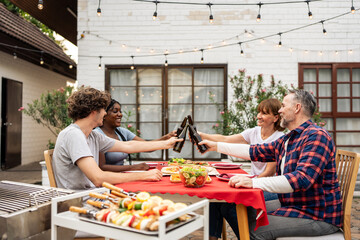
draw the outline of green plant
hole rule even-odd
[[[132,124],[130,120],[135,114],[129,110],[130,111],[123,111],[123,116],[121,124],[122,126],[130,131],[136,135],[140,137],[141,132],[140,131],[139,129],[135,129],[137,128]]]
[[[43,93],[39,99],[35,99],[32,103],[27,104],[27,108],[22,107],[18,110],[29,116],[38,123],[46,127],[57,137],[60,131],[72,123],[72,119],[68,117],[67,110],[67,104],[66,99],[70,96],[74,89],[73,87],[67,86],[69,87],[62,88],[44,93]],[[50,149],[54,147],[54,143],[49,140],[48,147]]]
[[[215,102],[210,92],[210,100],[216,104],[220,112],[221,118],[213,127],[216,132],[217,133],[225,135],[231,135],[240,133],[249,128],[257,127],[257,107],[260,102],[266,99],[272,98],[276,98],[281,101],[289,89],[287,85],[275,80],[274,76],[271,76],[270,84],[265,84],[262,73],[253,77],[245,75],[245,69],[240,69],[236,75],[229,78],[230,86],[234,93],[233,98],[234,100],[227,106],[226,104],[225,108],[221,105]],[[325,126],[326,121],[322,120],[320,112],[317,109],[313,120],[320,126]],[[291,89],[295,89],[294,88],[291,84]]]

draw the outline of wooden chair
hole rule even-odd
[[[343,226],[341,230],[333,234],[316,237],[285,237],[277,238],[277,240],[295,240],[306,239],[319,240],[324,239],[328,240],[335,239],[339,240],[340,239],[351,240],[351,227],[350,223],[351,215],[351,210],[353,198],[357,175],[359,167],[360,158],[360,154],[353,152],[338,149],[336,155],[336,169],[342,196],[344,216],[343,217]]]
[[[49,179],[50,185],[52,187],[57,187],[57,186],[54,175],[52,165],[52,163],[53,149],[49,150],[45,150],[44,152],[44,155],[47,171]]]
[[[52,165],[53,149],[49,150],[45,150],[44,152],[44,156],[46,164],[47,171],[49,179],[50,185],[52,187],[57,187],[57,185],[55,179]],[[83,233],[78,232],[76,238],[73,239],[76,240],[103,240],[106,238],[100,237],[89,237],[88,238],[89,234]]]

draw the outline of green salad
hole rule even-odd
[[[204,185],[206,181],[208,173],[206,168],[194,166],[186,166],[181,169],[180,170],[180,177],[182,181],[186,187],[200,187]]]

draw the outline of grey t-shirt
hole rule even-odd
[[[92,131],[87,138],[78,125],[74,124],[73,123],[59,133],[56,143],[53,155],[53,169],[57,186],[61,188],[72,189],[82,189],[95,188],[95,186],[80,169],[76,164],[76,161],[84,157],[93,157],[97,165],[99,161],[99,152],[106,152],[115,144],[115,140],[104,135],[98,132]]]

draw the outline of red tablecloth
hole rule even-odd
[[[246,206],[251,206],[256,209],[258,213],[262,212],[257,221],[256,228],[260,226],[267,225],[268,223],[264,198],[262,190],[258,189],[251,189],[241,188],[239,189],[230,187],[227,182],[219,180],[216,176],[211,176],[212,180],[211,184],[205,184],[205,186],[200,188],[190,188],[186,187],[181,183],[170,183],[170,176],[164,176],[160,182],[131,182],[115,185],[127,191],[133,192],[140,191],[145,191],[153,193],[159,193],[163,194],[165,193],[195,196],[202,198],[222,200],[231,203],[242,204]],[[243,169],[217,169],[219,173],[246,173]]]

